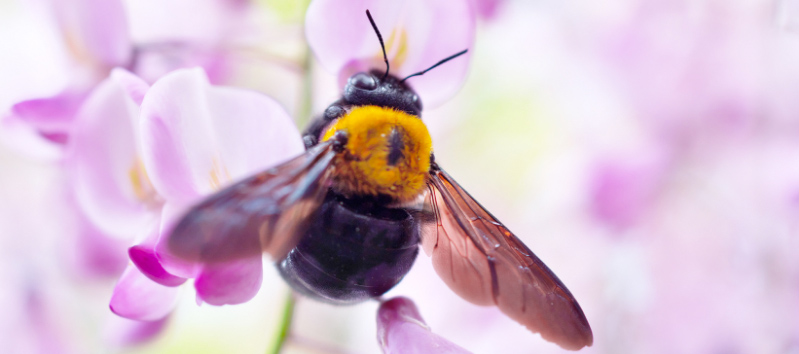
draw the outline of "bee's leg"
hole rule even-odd
[[[333,121],[346,114],[349,103],[342,99],[340,99],[329,106],[322,115],[313,120],[305,130],[303,133],[303,140],[306,149],[307,149],[318,144],[320,136],[322,135],[324,129]]]

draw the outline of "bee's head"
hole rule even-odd
[[[420,116],[422,109],[422,103],[419,97],[408,85],[392,75],[387,75],[377,70],[373,70],[367,73],[363,72],[357,73],[350,77],[344,89],[344,98],[350,103],[357,106],[373,105],[392,108],[416,116]]]
[[[349,78],[344,90],[344,98],[347,102],[356,106],[363,106],[367,105],[380,106],[395,109],[419,117],[422,110],[422,102],[418,95],[404,82],[409,78],[421,75],[438,66],[467,52],[464,50],[440,61],[425,70],[409,75],[402,79],[389,74],[390,67],[382,37],[368,9],[366,14],[379,40],[386,66],[385,72],[374,70],[354,74]]]

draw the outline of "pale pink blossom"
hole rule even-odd
[[[76,131],[92,131],[102,126],[103,134],[81,134],[70,161],[77,185],[83,185],[83,206],[99,225],[129,225],[119,229],[117,233],[130,233],[141,241],[127,252],[132,262],[116,286],[111,302],[111,309],[120,316],[143,321],[155,321],[166,317],[175,306],[180,284],[193,277],[198,300],[214,305],[235,304],[249,301],[259,290],[262,277],[262,262],[260,256],[228,263],[211,265],[189,264],[171,256],[163,244],[164,233],[187,208],[218,188],[299,154],[303,149],[299,134],[285,110],[267,96],[246,90],[212,86],[202,69],[177,70],[157,81],[151,87],[128,72],[118,70],[87,99],[87,109],[80,113]]]
[[[337,0],[316,0],[311,3],[306,14],[305,29],[308,42],[320,63],[330,72],[336,74],[342,87],[352,74],[373,69],[384,72],[385,66],[379,42],[365,14],[366,9],[370,11],[384,39],[389,62],[391,67],[390,73],[401,78],[426,69],[444,58],[463,50],[472,48],[475,36],[476,16],[474,5],[471,0],[448,0],[428,1],[418,0],[396,1],[373,0],[356,2]],[[467,75],[471,55],[468,53],[419,77],[415,77],[407,82],[421,97],[425,107],[435,107],[453,96],[463,84]]]
[[[382,351],[387,354],[399,353],[406,354],[447,353],[454,354],[465,354],[470,352],[440,336],[436,335],[427,325],[422,318],[416,306],[410,299],[403,297],[396,297],[382,302],[378,310],[377,323],[378,331],[377,335]]]
[[[132,16],[121,0],[100,1],[96,0],[53,1],[50,8],[63,42],[63,47],[70,62],[62,69],[71,73],[66,87],[53,87],[61,91],[51,96],[27,99],[15,104],[0,119],[4,141],[21,151],[50,158],[58,158],[71,137],[74,117],[87,95],[116,67],[127,68],[150,83],[176,68],[204,66],[214,81],[223,81],[229,74],[227,55],[220,44],[225,35],[234,33],[233,26],[242,14],[243,6],[225,1],[202,2],[207,6],[196,6],[175,0],[145,4],[150,13],[181,13],[180,9],[191,6],[197,9],[207,9],[202,20],[188,15],[193,23],[202,23],[206,26],[183,26],[185,31],[200,28],[207,29],[198,35],[190,36],[177,36],[168,34],[176,31],[176,22],[164,21],[154,24],[143,14]],[[133,9],[140,9],[146,2],[137,2]],[[211,29],[207,26],[210,21],[217,25]],[[131,23],[130,17],[140,20]],[[146,34],[141,34],[144,27]]]

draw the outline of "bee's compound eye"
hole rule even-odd
[[[418,95],[409,91],[407,92],[406,93],[406,97],[408,97],[413,104],[420,110],[422,109],[422,104],[420,99]]]
[[[365,73],[359,73],[354,75],[349,79],[349,83],[355,87],[364,90],[374,90],[377,86],[377,82],[373,76],[369,74]]]

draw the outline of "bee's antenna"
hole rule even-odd
[[[427,69],[410,75],[402,79],[400,82],[401,83],[410,78],[416,76],[420,76],[442,64],[466,53],[467,53],[468,49],[465,49],[444,59],[438,62]]]
[[[368,9],[367,8],[366,13],[366,14],[379,40],[382,50],[384,58],[384,60],[386,64],[386,71],[382,79],[381,80],[385,79],[388,76],[389,72],[389,65],[384,44],[383,39],[370,13]]]

